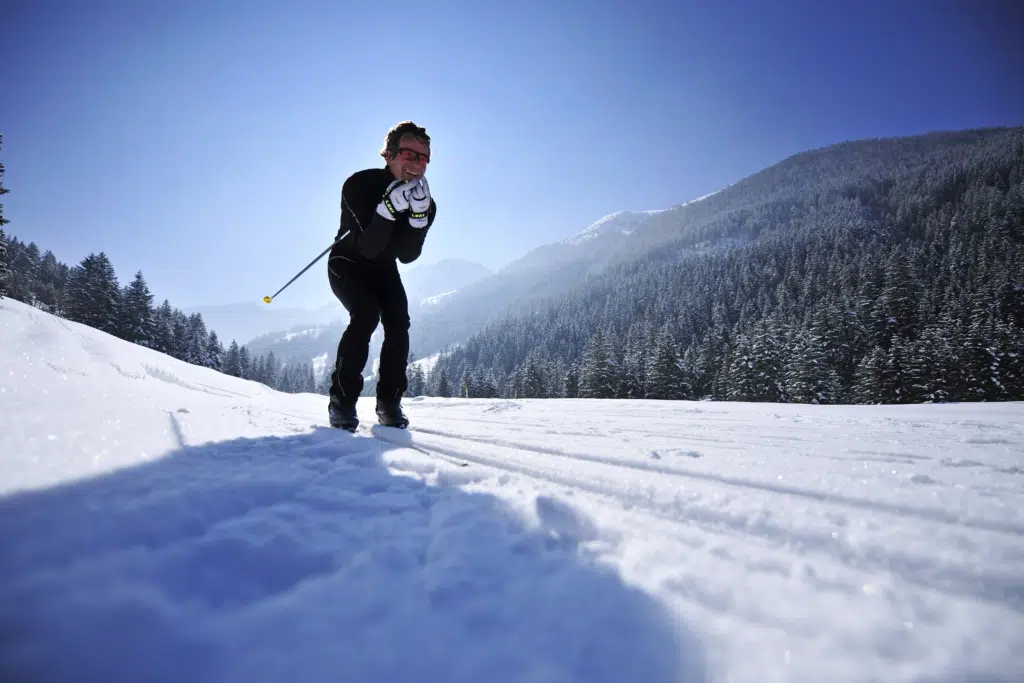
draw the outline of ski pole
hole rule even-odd
[[[274,298],[311,267],[325,255],[338,243],[350,234],[350,229],[338,238],[318,256],[276,292],[270,296],[266,296],[262,299],[265,303],[270,304]]]

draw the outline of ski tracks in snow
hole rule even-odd
[[[851,449],[848,439],[822,443],[822,435],[791,426],[783,433],[759,430],[764,439],[733,427],[718,437],[718,451],[695,459],[694,435],[704,440],[701,456],[715,440],[706,430],[647,431],[574,425],[562,432],[534,413],[512,423],[432,414],[400,440],[381,437],[449,462],[435,462],[442,472],[453,461],[475,465],[468,485],[513,500],[557,501],[587,523],[582,545],[689,619],[707,626],[708,646],[737,680],[814,680],[828,670],[828,680],[902,680],[920,680],[922,668],[936,680],[981,676],[988,680],[1015,680],[1021,670],[1012,653],[1024,646],[1024,579],[1018,570],[1024,561],[1024,524],[1016,516],[987,514],[994,508],[969,500],[954,508],[919,491],[935,475],[885,469],[926,466],[935,473],[949,461],[912,446],[919,434],[903,432],[892,450]],[[802,475],[801,463],[815,457],[814,451],[763,453],[768,445],[815,444],[833,464],[827,483]],[[740,455],[736,445],[761,447]],[[653,452],[680,456],[651,458]],[[934,433],[934,424],[916,425]]]

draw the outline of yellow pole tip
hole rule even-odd
[[[268,304],[269,304],[272,302],[272,298],[269,296],[265,296],[263,299],[264,302]]]

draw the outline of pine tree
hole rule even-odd
[[[645,381],[644,393],[647,399],[679,400],[691,398],[691,390],[686,381],[681,366],[681,360],[678,356],[676,341],[670,329],[666,325],[658,333],[653,351],[649,355],[644,373]]]
[[[116,336],[119,330],[121,292],[112,265],[104,252],[97,254],[90,254],[69,274],[68,289],[66,296],[66,315],[70,320],[84,324]]]
[[[222,368],[224,350],[215,331],[211,330],[207,340],[205,355],[203,362],[203,366],[220,371]]]
[[[152,306],[153,297],[149,290],[141,271],[137,271],[132,282],[124,288],[121,295],[122,303],[120,308],[119,335],[124,340],[154,349],[157,345],[157,333]]]
[[[184,354],[184,360],[191,364],[199,366],[206,366],[207,357],[208,333],[201,313],[191,313],[187,318],[185,333]]]
[[[408,380],[407,395],[412,396],[420,396],[425,394],[425,381],[422,364],[416,363],[408,366],[408,370],[407,374]]]
[[[572,362],[567,369],[564,376],[563,391],[563,396],[567,398],[578,398],[580,395],[580,372],[578,364]]]
[[[442,369],[438,378],[437,385],[437,396],[445,398],[448,398],[452,396],[451,384],[449,380],[446,372]]]
[[[609,347],[608,335],[599,327],[591,337],[584,355],[583,364],[580,380],[580,396],[584,398],[614,398],[618,389],[617,375],[613,353]]]
[[[264,375],[261,381],[267,386],[271,388],[277,389],[279,385],[280,375],[280,365],[274,352],[270,351],[266,355],[263,369]]]
[[[825,346],[820,336],[807,329],[799,333],[794,340],[784,372],[786,393],[790,401],[805,403],[826,404],[835,404],[841,390],[838,374],[833,366],[829,364]]]
[[[8,265],[8,253],[6,237],[3,226],[11,222],[4,217],[3,207],[3,203],[0,201],[0,298],[7,294],[7,283],[10,271]],[[2,162],[0,162],[0,197],[10,191],[3,184],[3,179],[5,172],[5,168]],[[0,133],[0,149],[2,149],[3,139],[3,135]]]
[[[239,376],[245,379],[253,379],[253,372],[252,361],[249,350],[246,346],[241,346],[239,350]],[[330,378],[331,373],[327,371],[326,376]]]
[[[154,310],[153,316],[154,323],[153,348],[159,352],[174,356],[173,352],[175,347],[174,338],[174,313],[169,302],[166,298],[159,307]]]
[[[542,360],[535,352],[527,358],[525,365],[520,369],[520,378],[519,397],[524,398],[546,398],[545,388],[546,384],[543,369]]]
[[[232,340],[224,356],[221,371],[229,376],[242,377],[240,348],[236,340]]]
[[[0,300],[7,294],[7,281],[9,276],[8,259],[8,250],[6,236],[2,227],[0,227]],[[2,218],[2,213],[0,213],[0,218]]]

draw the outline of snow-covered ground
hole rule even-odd
[[[0,681],[371,682],[522,682],[1021,681],[1024,673],[1024,404],[859,407],[636,401],[407,399],[412,432],[374,428],[370,400],[359,407],[366,424],[354,435],[325,428],[324,397],[286,394],[180,362],[4,299],[0,318]]]

